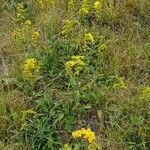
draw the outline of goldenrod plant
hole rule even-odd
[[[150,96],[149,71],[150,45],[149,38],[150,2],[146,0],[63,0],[0,0],[0,150],[104,150],[148,150],[150,145],[149,124]]]

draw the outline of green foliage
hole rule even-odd
[[[96,141],[95,145],[90,145],[88,149],[103,149],[128,150],[132,149],[147,150],[149,145],[149,101],[150,97],[149,78],[149,50],[150,46],[149,37],[149,20],[150,4],[148,0],[143,1],[135,0],[121,0],[123,1],[110,0],[106,1],[102,0],[64,0],[30,0],[26,1],[16,0],[1,0],[0,5],[1,20],[0,23],[0,39],[1,43],[0,50],[0,142],[0,149],[31,149],[35,150],[62,149],[87,149],[87,143],[81,139],[74,140],[71,135],[72,132],[80,128],[91,128],[95,133],[96,137]]]
[[[75,125],[77,115],[71,111],[72,109],[72,107],[68,104],[65,102],[61,100],[57,101],[54,101],[54,98],[50,95],[48,95],[46,94],[43,99],[38,100],[36,105],[36,109],[37,115],[33,118],[27,118],[27,124],[26,128],[23,129],[22,133],[22,137],[25,137],[25,141],[28,146],[29,144],[32,149],[51,149],[60,148],[62,145],[62,141],[64,136],[64,132],[71,132],[72,130],[73,125]]]

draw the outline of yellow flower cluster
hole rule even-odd
[[[28,20],[25,22],[25,26],[30,27],[32,24],[33,23],[29,20]]]
[[[65,66],[67,74],[71,74],[74,72],[72,71],[76,71],[74,73],[78,75],[79,75],[80,72],[85,65],[85,64],[84,60],[83,62],[84,56],[82,56],[76,55],[78,56],[73,56],[72,55],[71,60],[67,61],[65,64]]]
[[[73,133],[72,131],[72,137],[76,139],[77,138],[82,138],[86,139],[89,143],[93,143],[97,141],[96,140],[95,132],[91,131],[91,130],[89,127],[88,129],[82,128],[82,129],[74,131]]]
[[[71,60],[67,61],[65,65],[67,69],[68,68],[79,67],[85,66],[85,64],[83,60],[81,60],[85,57],[83,56],[73,56],[72,55]]]
[[[40,33],[38,32],[33,32],[31,36],[31,43],[33,46],[37,46],[36,45],[40,37]]]
[[[65,144],[63,147],[63,150],[71,150],[71,146],[69,144]]]
[[[12,32],[12,36],[16,42],[21,43],[27,41],[25,40],[29,41],[26,39],[28,39],[30,32],[29,32],[31,28],[32,22],[29,20],[28,20],[23,24],[22,24],[21,28],[19,28],[15,29],[13,33]]]
[[[100,12],[102,8],[102,3],[100,1],[96,1],[94,4],[94,8],[96,12]]]
[[[83,0],[82,3],[81,7],[79,11],[81,15],[87,15],[89,12],[88,4],[88,0]]]
[[[23,65],[23,73],[22,71],[23,77],[27,80],[33,80],[39,75],[40,69],[41,68],[40,65],[36,59],[32,58],[27,58],[29,59],[26,59]]]
[[[85,41],[88,42],[92,42],[93,43],[94,42],[94,38],[92,34],[93,33],[89,33],[85,34]]]
[[[105,51],[107,48],[106,44],[101,44],[98,49],[98,52],[101,53],[105,52]]]
[[[143,95],[148,96],[150,96],[150,87],[146,87],[143,91]]]
[[[116,80],[117,78],[117,83],[115,83],[113,87],[116,88],[123,89],[127,89],[127,88],[123,80],[125,79],[122,77],[117,77]]]

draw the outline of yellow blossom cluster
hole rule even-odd
[[[79,11],[81,15],[87,15],[89,13],[88,0],[83,0],[82,3],[81,7]]]
[[[85,41],[88,42],[92,42],[93,43],[94,42],[94,38],[92,34],[93,33],[89,33],[85,34]]]
[[[94,4],[94,8],[96,12],[100,12],[102,8],[102,2],[98,1],[97,0]]]
[[[86,66],[85,65],[85,64],[83,60],[81,60],[85,57],[83,56],[73,56],[72,55],[71,60],[67,61],[65,64],[66,68],[80,67]]]
[[[71,150],[71,146],[69,144],[65,144],[63,147],[63,150]]]
[[[145,89],[144,87],[143,94],[146,95],[150,95],[150,87],[146,87]]]
[[[25,42],[28,37],[29,32],[31,28],[32,22],[29,20],[28,20],[23,24],[22,24],[21,28],[16,28],[12,34],[12,36],[16,42],[20,43]]]
[[[19,28],[15,29],[15,30],[12,34],[12,36],[17,43],[25,43],[30,41],[31,45],[35,47],[36,46],[38,41],[40,37],[40,33],[38,31],[34,31],[33,33],[31,26],[32,26],[32,22],[29,20],[28,20]]]
[[[30,27],[32,24],[33,23],[29,20],[28,19],[25,23],[26,28],[27,27]]]
[[[33,46],[37,46],[36,45],[40,37],[40,34],[37,30],[36,32],[32,32],[31,37],[31,43]]]
[[[40,72],[40,67],[41,69],[40,65],[36,59],[32,58],[27,58],[29,59],[26,59],[23,65],[23,73],[22,71],[23,77],[27,80],[33,80],[38,76]]]
[[[74,131],[73,133],[72,131],[72,137],[76,139],[77,138],[82,138],[86,139],[89,143],[93,143],[97,141],[96,140],[95,132],[93,132],[89,127],[88,129],[82,128],[82,129]]]
[[[148,99],[149,102],[150,100],[150,87],[145,87],[142,92],[142,94],[143,92],[142,97],[146,99],[144,100]]]
[[[125,79],[122,77],[118,77],[116,78],[117,82],[113,85],[114,88],[123,89],[127,89],[127,88],[123,80]]]
[[[65,66],[67,74],[72,74],[74,70],[76,72],[74,73],[79,75],[79,73],[85,65],[85,64],[84,60],[83,62],[84,56],[81,56],[77,55],[78,56],[73,56],[72,55],[71,60],[67,61],[65,64]]]
[[[106,44],[101,44],[98,48],[98,52],[100,53],[104,53],[107,48]]]

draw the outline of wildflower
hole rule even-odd
[[[98,51],[99,52],[104,52],[107,48],[108,47],[104,44],[103,44],[99,46]]]
[[[97,12],[100,11],[101,11],[102,7],[102,5],[100,1],[96,1],[94,4],[94,8]]]
[[[86,57],[78,55],[76,56],[72,56],[71,59],[77,60],[84,59]]]
[[[67,74],[72,74],[73,72],[78,75],[79,75],[80,72],[85,65],[85,64],[84,60],[83,62],[84,56],[82,56],[76,55],[78,56],[73,56],[72,55],[71,60],[67,61],[65,64],[65,66]]]
[[[75,66],[76,65],[76,61],[69,60],[71,61],[66,62],[65,66],[68,68],[71,68]]]
[[[63,150],[71,150],[71,146],[69,144],[65,144],[63,148]]]
[[[123,89],[127,89],[127,88],[123,80],[125,79],[121,77],[117,77],[116,80],[117,78],[117,83],[115,83],[113,87],[116,88]]]
[[[40,36],[40,33],[38,32],[33,32],[31,36],[31,43],[34,47],[35,46]]]
[[[86,8],[81,8],[80,11],[81,14],[85,14],[85,15],[89,13],[88,9]]]
[[[31,21],[29,20],[28,19],[25,23],[25,27],[26,25],[27,27],[32,25]]]
[[[88,0],[83,0],[81,7],[79,11],[81,15],[87,15],[89,12],[88,4]]]
[[[83,60],[81,60],[85,57],[83,56],[73,56],[72,55],[71,60],[67,61],[65,64],[66,67],[68,68],[72,68],[76,66],[77,67],[86,65],[85,64]]]
[[[144,96],[145,95],[149,95],[150,93],[150,87],[146,87],[143,91]]]
[[[82,137],[83,133],[83,131],[82,130],[78,130],[73,132],[72,133],[72,137],[76,139],[77,138]]]
[[[150,87],[146,87],[145,89],[144,87],[143,93],[143,97],[146,97],[144,98],[148,97],[147,98],[150,97]]]
[[[99,144],[95,142],[91,143],[88,145],[88,150],[102,150],[102,148],[101,144]]]
[[[83,132],[84,134],[84,138],[87,139],[89,143],[92,143],[96,141],[96,139],[95,132],[91,131],[91,129],[89,127],[87,130]]]
[[[94,43],[92,42],[94,42],[94,38],[92,34],[91,33],[87,33],[86,35],[85,33],[85,41],[90,42]]]
[[[27,80],[34,80],[37,75],[39,74],[40,70],[40,65],[36,59],[32,58],[27,58],[29,59],[26,59],[23,65],[23,70],[22,74],[23,72],[23,77]]]
[[[91,130],[89,127],[88,129],[82,128],[82,129],[74,131],[73,133],[72,131],[72,137],[76,139],[76,138],[80,138],[81,137],[85,139],[90,143],[92,143],[96,142],[96,139],[95,132],[91,131]]]

